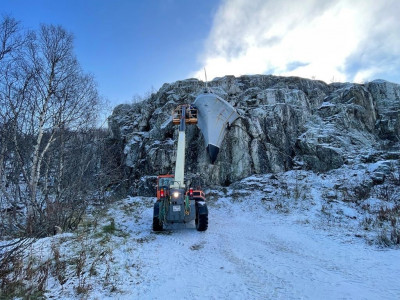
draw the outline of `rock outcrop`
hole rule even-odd
[[[286,171],[296,167],[322,173],[361,160],[372,153],[389,150],[398,144],[400,135],[400,85],[380,80],[364,84],[344,83],[327,84],[321,81],[311,80],[295,77],[282,77],[266,75],[240,76],[242,77],[227,76],[215,79],[208,84],[212,91],[235,107],[240,115],[228,131],[215,164],[211,165],[205,149],[204,140],[197,126],[189,126],[187,132],[186,175],[192,184],[205,186],[214,185],[228,185],[252,174],[270,173]],[[113,140],[123,145],[123,153],[126,177],[131,193],[135,194],[138,190],[151,194],[155,175],[160,174],[173,173],[177,135],[176,127],[172,124],[171,113],[178,104],[192,103],[198,94],[204,90],[204,83],[194,78],[169,84],[164,84],[159,91],[140,103],[118,105],[109,119],[109,126]]]

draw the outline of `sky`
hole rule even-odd
[[[76,55],[83,69],[95,76],[100,94],[113,105],[132,102],[136,97],[143,97],[159,89],[163,84],[194,77],[204,81],[204,67],[209,80],[226,75],[265,74],[302,77],[321,80],[330,83],[335,81],[360,83],[377,79],[400,83],[400,0],[338,0],[334,1],[312,0],[96,0],[0,0],[0,15],[9,15],[20,21],[24,29],[37,29],[40,24],[60,25],[73,34]]]

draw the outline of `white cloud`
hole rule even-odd
[[[357,54],[364,49],[372,49],[376,60],[384,59],[388,67],[393,68],[393,62],[387,60],[388,53],[399,56],[400,30],[399,18],[400,8],[398,0],[354,0],[330,1],[308,0],[299,1],[283,0],[227,0],[222,3],[215,16],[212,29],[200,59],[202,65],[206,68],[209,79],[226,75],[261,74],[289,75],[320,79],[329,82],[333,79],[337,81],[359,81],[368,79],[386,68],[381,63],[379,67],[364,60]],[[191,75],[204,79],[203,68]],[[377,35],[383,49],[375,46]],[[367,53],[366,58],[371,56]]]

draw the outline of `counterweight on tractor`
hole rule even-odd
[[[203,191],[199,189],[187,188],[184,181],[185,155],[186,146],[185,137],[186,124],[197,124],[197,109],[189,105],[179,105],[173,113],[173,124],[179,126],[176,162],[174,175],[160,175],[157,179],[157,200],[154,205],[153,222],[153,231],[162,231],[164,224],[183,223],[188,223],[194,220],[198,231],[205,231],[208,227],[208,209],[205,200],[205,195]]]

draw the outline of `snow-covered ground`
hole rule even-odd
[[[148,233],[149,224],[144,224],[143,229],[151,237],[149,242],[144,244],[134,256],[141,269],[139,280],[133,285],[127,285],[124,289],[129,292],[125,295],[126,299],[132,298],[132,294],[140,299],[317,299],[398,299],[400,295],[398,281],[400,274],[400,252],[393,250],[380,251],[375,248],[366,245],[364,241],[348,240],[340,236],[336,237],[329,233],[306,226],[295,217],[289,217],[265,212],[255,204],[248,203],[234,206],[227,202],[219,207],[210,207],[210,229],[204,233],[196,232],[191,225],[161,234]],[[151,211],[145,211],[145,219],[151,220]]]
[[[152,208],[155,198],[135,197],[125,199],[116,203],[100,217],[88,221],[77,234],[63,234],[40,240],[34,246],[35,251],[44,261],[48,256],[53,262],[52,271],[46,284],[46,296],[50,299],[272,299],[400,299],[400,251],[396,248],[383,248],[365,238],[357,221],[360,217],[359,210],[335,201],[333,206],[324,208],[325,203],[320,196],[323,192],[323,180],[318,181],[311,173],[295,177],[290,171],[278,179],[311,180],[314,186],[304,190],[308,195],[298,195],[299,199],[286,202],[275,199],[284,191],[279,189],[273,190],[275,176],[254,176],[235,185],[240,189],[229,188],[209,191],[209,229],[205,232],[197,232],[192,224],[170,226],[161,233],[151,232]],[[60,252],[59,263],[54,263],[55,252]],[[287,191],[288,197],[297,191]],[[336,184],[328,178],[327,184]],[[265,195],[273,195],[273,201]],[[297,184],[289,183],[293,188]]]

